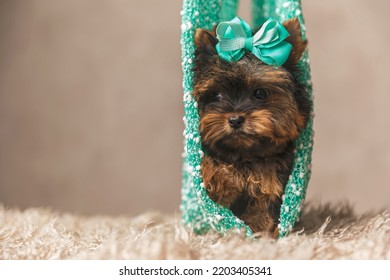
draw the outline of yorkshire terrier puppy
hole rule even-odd
[[[217,203],[231,209],[234,214],[241,219],[255,232],[261,232],[276,237],[278,233],[277,225],[285,186],[291,173],[294,157],[294,142],[306,124],[311,111],[311,103],[304,88],[296,78],[298,71],[297,64],[305,49],[307,42],[302,40],[299,21],[295,18],[282,23],[290,35],[285,41],[292,45],[292,49],[286,62],[280,68],[268,65],[247,51],[241,59],[235,62],[231,62],[221,59],[216,50],[217,39],[214,31],[197,29],[195,35],[196,52],[193,71],[194,97],[198,104],[200,123],[199,129],[202,139],[202,146],[205,152],[201,165],[201,172],[206,189],[210,198]]]

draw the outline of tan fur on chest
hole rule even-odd
[[[208,194],[212,200],[228,208],[242,195],[249,197],[249,202],[245,211],[247,214],[240,217],[243,220],[256,231],[269,231],[273,226],[272,218],[268,209],[271,203],[282,196],[283,188],[277,177],[276,166],[271,162],[264,162],[260,165],[250,164],[237,167],[232,164],[218,162],[207,156],[202,160],[202,176]]]
[[[271,163],[260,166],[247,166],[242,168],[238,168],[233,165],[214,161],[206,156],[202,162],[202,175],[204,183],[212,199],[225,206],[229,206],[234,201],[236,197],[232,198],[232,194],[238,195],[247,192],[249,196],[254,198],[267,197],[272,201],[281,196],[283,189],[277,177],[275,166]]]
[[[273,163],[252,166],[248,165],[241,168],[237,168],[233,164],[229,164],[215,161],[206,156],[202,162],[202,171],[203,181],[210,195],[220,203],[226,206],[229,206],[233,199],[226,199],[228,193],[230,197],[234,193],[240,194],[243,192],[247,192],[252,198],[258,198],[268,196],[271,201],[274,201],[276,197],[280,197],[283,192],[283,188],[280,183],[276,171],[276,167]]]

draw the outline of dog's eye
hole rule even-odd
[[[208,96],[209,103],[218,102],[222,100],[223,99],[222,94],[217,92],[212,92],[214,93],[210,93]]]
[[[267,98],[269,94],[268,91],[261,89],[256,89],[253,94],[253,95],[256,99],[263,100]]]
[[[199,100],[199,103],[201,107],[206,107],[209,105],[214,104],[218,104],[221,100],[222,102],[223,97],[221,93],[211,92],[207,92],[201,96]]]

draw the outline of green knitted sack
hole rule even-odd
[[[238,0],[184,0],[183,3],[181,32],[183,83],[184,94],[183,98],[185,115],[183,119],[185,124],[184,139],[182,197],[181,207],[183,223],[191,228],[197,233],[203,233],[212,229],[223,234],[232,230],[245,229],[247,237],[253,234],[249,227],[229,210],[213,202],[208,196],[201,177],[200,168],[203,155],[199,130],[199,118],[197,104],[192,95],[192,69],[194,58],[194,33],[197,28],[211,29],[221,21],[230,20],[236,16],[238,4]],[[296,149],[293,169],[285,189],[279,220],[279,237],[284,237],[291,232],[302,209],[311,172],[311,157],[313,141],[313,113],[305,129],[301,133],[299,138],[296,142]],[[252,0],[252,16],[254,26],[259,26],[271,17],[282,22],[290,18],[298,17],[301,23],[302,31],[305,39],[305,29],[300,0]],[[307,89],[310,99],[313,99],[308,53],[306,51],[299,64],[301,73],[298,79]]]

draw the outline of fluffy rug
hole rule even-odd
[[[348,205],[331,206],[333,205],[312,206],[308,205],[294,232],[288,237],[277,241],[268,238],[246,239],[241,234],[233,234],[222,237],[214,233],[198,236],[183,227],[180,221],[180,215],[169,215],[150,212],[135,217],[83,216],[59,213],[46,209],[30,209],[22,211],[0,207],[0,259],[390,259],[390,215],[387,211],[357,216]]]

